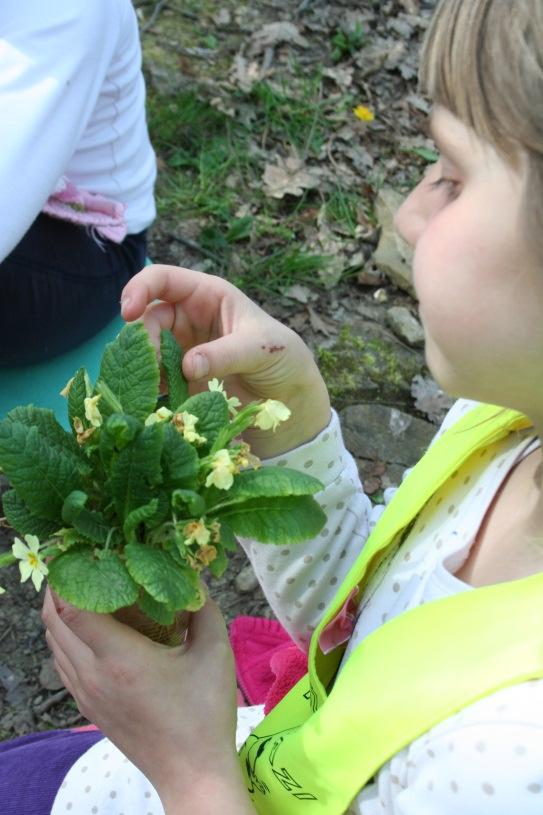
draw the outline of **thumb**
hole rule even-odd
[[[262,346],[262,338],[254,332],[237,332],[233,334],[228,334],[218,339],[194,347],[187,352],[183,359],[183,373],[188,380],[197,380],[206,377],[214,377],[221,378],[233,374],[251,374],[263,368],[268,361]]]
[[[212,599],[208,598],[204,606],[198,611],[193,613],[191,618],[188,639],[191,652],[196,656],[201,652],[208,652],[211,647],[222,643],[229,646],[228,634],[225,622],[219,607]]]

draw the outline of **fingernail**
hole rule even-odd
[[[120,302],[121,308],[121,312],[125,310],[131,302],[131,298],[128,296],[126,297],[121,299],[121,304]]]
[[[209,363],[207,359],[204,355],[198,353],[194,355],[193,366],[193,373],[195,379],[199,379],[205,376],[209,373]]]

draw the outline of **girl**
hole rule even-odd
[[[302,342],[222,279],[159,265],[143,271],[124,288],[123,315],[128,321],[142,317],[153,334],[170,327],[186,349],[184,372],[198,390],[212,375],[225,379],[226,389],[244,399],[277,397],[289,405],[293,418],[274,435],[252,430],[247,437],[256,455],[314,473],[326,485],[319,497],[329,521],[318,539],[289,550],[243,542],[273,608],[298,644],[309,649],[310,674],[259,724],[236,756],[233,664],[221,617],[211,602],[195,617],[185,650],[165,650],[111,619],[69,609],[48,593],[43,610],[48,639],[61,675],[81,710],[106,733],[73,764],[54,800],[52,812],[160,813],[264,813],[435,815],[543,811],[543,669],[539,628],[543,563],[543,496],[542,473],[543,391],[539,377],[543,358],[542,191],[543,173],[543,5],[537,0],[512,5],[504,0],[443,0],[430,27],[422,59],[422,79],[435,104],[431,127],[442,156],[398,211],[397,228],[415,247],[414,277],[425,334],[427,361],[438,383],[459,398],[421,463],[407,477],[380,517],[364,495],[318,370]],[[47,749],[42,745],[41,766],[47,765]]]

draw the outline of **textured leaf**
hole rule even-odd
[[[189,489],[196,486],[199,463],[198,455],[194,446],[187,442],[171,424],[167,424],[164,428],[164,444],[162,456],[162,462],[164,482],[167,487],[171,489],[176,487]]]
[[[185,608],[196,599],[198,592],[198,576],[188,567],[184,570],[179,567],[168,552],[138,543],[130,543],[125,546],[126,565],[131,577],[149,593],[158,602],[165,603],[177,610]]]
[[[326,520],[326,515],[316,501],[310,496],[298,496],[254,498],[219,511],[216,517],[221,523],[223,518],[236,535],[256,540],[264,543],[285,544],[293,544],[315,537],[323,527]]]
[[[155,409],[159,386],[159,369],[155,351],[151,343],[147,332],[142,323],[131,323],[123,328],[117,338],[106,346],[101,363],[99,379],[104,381],[120,404],[123,412],[143,421]],[[101,399],[100,410],[104,416],[116,411],[109,407],[105,401]]]
[[[166,379],[168,396],[168,402],[167,406],[174,412],[188,397],[188,385],[182,373],[182,352],[171,331],[163,330],[161,334],[160,351],[161,349],[161,365],[164,371]]]
[[[31,513],[46,520],[57,521],[61,527],[61,514],[62,504],[71,491],[82,487],[79,458],[62,448],[51,445],[47,438],[40,434],[40,430],[37,426],[29,427],[15,421],[3,421],[0,425],[0,464],[11,484]]]
[[[232,530],[228,525],[225,520],[221,516],[220,525],[220,541],[222,546],[228,551],[236,551],[238,546],[238,542]]]
[[[60,524],[37,516],[32,513],[25,504],[23,500],[18,496],[15,490],[11,489],[4,493],[2,497],[3,510],[8,522],[13,529],[21,535],[31,534],[35,535],[41,540],[47,539],[54,532],[59,528]]]
[[[54,558],[48,565],[49,570],[48,581],[53,589],[68,602],[80,609],[102,613],[110,613],[122,607],[133,604],[138,598],[138,587],[132,579],[119,556],[113,552],[103,552],[100,557],[95,556],[91,548],[78,546]]]
[[[312,495],[323,489],[322,482],[311,476],[292,469],[271,466],[261,468],[257,470],[247,470],[235,476],[233,485],[226,493],[213,487],[206,492],[206,498],[209,506],[225,501],[242,501],[248,498],[264,496]]]
[[[66,525],[74,527],[79,533],[92,542],[105,544],[110,533],[110,526],[104,517],[101,512],[90,510],[86,508],[88,497],[86,492],[76,490],[71,492],[65,500],[62,509],[62,518]]]
[[[160,464],[164,438],[164,430],[163,425],[157,423],[144,428],[136,439],[121,451],[112,464],[108,487],[114,500],[117,512],[121,519],[126,520],[131,511],[150,501],[154,496],[153,487],[162,481],[162,473]]]
[[[195,395],[191,397],[181,406],[180,410],[188,412],[198,417],[199,421],[196,426],[196,431],[207,439],[207,447],[211,447],[219,432],[229,421],[228,407],[227,402],[223,395],[217,391],[207,391]]]
[[[172,608],[167,604],[158,602],[142,589],[138,601],[138,605],[141,611],[148,617],[161,625],[171,625],[175,618],[176,610]]]
[[[16,423],[28,428],[36,427],[41,438],[48,442],[49,446],[64,451],[67,455],[75,457],[81,468],[86,469],[87,464],[79,446],[73,436],[69,433],[58,423],[52,410],[29,405],[14,408],[6,416],[3,423]]]
[[[217,578],[223,575],[227,567],[228,563],[227,555],[224,548],[220,545],[216,547],[217,553],[217,557],[207,567],[212,576]]]
[[[129,542],[136,541],[136,531],[139,525],[146,521],[150,521],[157,512],[159,505],[158,499],[154,498],[147,504],[141,506],[131,511],[127,517],[123,525],[123,531],[125,540]]]
[[[83,421],[85,414],[84,399],[91,395],[92,391],[86,369],[82,367],[77,372],[70,387],[67,402],[68,417],[70,427],[73,431],[73,421],[76,416]]]
[[[109,416],[102,426],[100,434],[99,448],[101,461],[105,469],[109,469],[114,454],[119,452],[131,442],[142,428],[142,423],[133,417],[128,415],[114,413]]]
[[[172,507],[177,511],[185,514],[186,517],[200,517],[205,513],[206,505],[202,496],[195,492],[190,490],[176,489],[172,494]]]

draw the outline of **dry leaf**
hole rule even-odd
[[[310,323],[312,328],[315,332],[319,332],[323,334],[328,338],[332,333],[336,333],[338,332],[331,332],[330,328],[326,323],[315,311],[312,307],[308,305],[307,310],[309,315]]]
[[[275,164],[266,164],[263,178],[265,194],[269,197],[281,199],[287,194],[300,197],[306,189],[314,189],[319,183],[319,178],[316,171],[306,169],[302,160],[295,156],[286,158],[278,157]]]
[[[262,79],[262,75],[257,61],[249,61],[239,53],[235,55],[229,77],[230,81],[236,86],[240,88],[245,93],[249,93],[255,83]]]
[[[285,21],[280,21],[273,23],[267,24],[253,34],[250,52],[253,55],[263,52],[267,48],[272,47],[282,42],[291,43],[306,49],[309,45],[308,41],[300,34],[298,29],[293,23]]]
[[[332,79],[340,88],[345,89],[351,86],[353,79],[354,67],[336,67],[332,68],[330,67],[323,70],[323,76]]]

